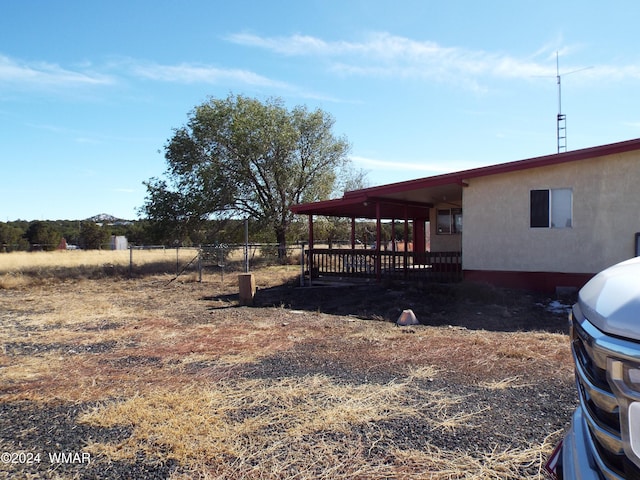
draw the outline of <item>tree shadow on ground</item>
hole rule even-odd
[[[411,309],[421,324],[435,326],[456,326],[475,330],[504,331],[545,331],[555,333],[568,333],[568,312],[576,299],[575,295],[560,298],[528,291],[499,288],[490,285],[469,283],[392,285],[368,284],[330,284],[302,287],[295,282],[257,291],[254,301],[254,307],[277,307],[320,312],[337,315],[351,315],[359,318],[396,322],[404,309]]]

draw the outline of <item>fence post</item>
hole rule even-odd
[[[133,246],[131,245],[129,245],[130,254],[129,263],[129,278],[132,278],[133,262]]]
[[[244,256],[244,273],[248,273],[249,271],[249,244],[248,223],[248,219],[245,219],[245,235]]]
[[[238,275],[239,285],[239,304],[242,306],[253,306],[254,298],[256,291],[254,273],[243,273]]]
[[[224,252],[222,244],[218,244],[217,248],[218,252],[217,254],[218,262],[219,267],[220,265],[221,271],[221,283],[224,283],[224,270],[225,266],[224,259]]]

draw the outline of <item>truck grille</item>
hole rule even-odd
[[[606,335],[595,327],[574,308],[571,332],[571,345],[576,368],[576,381],[578,388],[580,403],[590,433],[591,447],[594,459],[605,479],[617,480],[622,479],[640,479],[640,469],[625,456],[620,425],[620,404],[613,392],[607,376],[607,358],[620,358],[621,351],[629,351],[628,346],[630,342]],[[634,348],[637,352],[638,345],[634,343]]]

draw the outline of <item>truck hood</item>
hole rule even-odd
[[[606,333],[636,340],[640,340],[640,256],[610,267],[596,275],[580,290],[578,301],[580,309],[586,318],[599,329]]]

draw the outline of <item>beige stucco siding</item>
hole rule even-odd
[[[469,270],[523,271],[578,273],[595,273],[608,266],[634,256],[634,232],[640,232],[640,152],[631,152],[556,165],[470,179],[469,186],[463,189],[463,234],[462,238],[463,268]],[[568,188],[573,192],[572,228],[530,228],[530,191],[536,189],[551,189]]]

